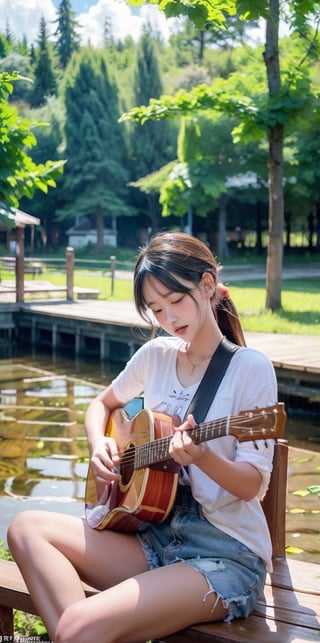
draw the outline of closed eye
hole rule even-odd
[[[172,301],[172,303],[173,305],[178,304],[184,299],[185,295],[184,293],[182,296],[177,299],[178,300]]]

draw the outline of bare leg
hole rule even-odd
[[[8,544],[24,578],[33,600],[53,641],[58,621],[67,607],[75,602],[82,601],[85,597],[81,580],[99,589],[105,589],[131,576],[147,571],[148,566],[139,541],[134,535],[114,533],[110,531],[94,531],[82,519],[49,512],[31,512],[27,511],[18,515],[8,529]]]
[[[66,609],[57,627],[55,643],[87,643],[92,640],[101,643],[131,643],[152,638],[160,638],[197,622],[222,620],[227,613],[220,600],[216,603],[216,595],[212,592],[206,597],[208,586],[204,577],[190,566],[184,563],[177,563],[173,565],[159,568],[129,579],[106,591],[72,605]]]
[[[212,592],[204,599],[209,587],[204,577],[187,564],[181,563],[149,571],[141,546],[135,535],[93,530],[82,519],[46,512],[26,512],[19,515],[10,526],[8,533],[8,543],[24,577],[34,602],[47,627],[50,637],[57,643],[87,643],[92,640],[101,643],[126,643],[160,637],[199,621],[222,620],[227,613],[220,600],[216,603],[216,595]],[[98,594],[86,599],[80,578],[100,590]]]

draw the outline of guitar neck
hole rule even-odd
[[[286,415],[283,403],[277,403],[276,405],[252,410],[242,411],[237,415],[231,415],[203,423],[197,425],[187,430],[193,441],[198,444],[207,441],[228,435],[235,437],[239,442],[246,441],[251,441],[282,438],[284,432]],[[174,431],[174,427],[171,423],[172,430],[170,434],[150,442],[140,445],[135,448],[135,468],[141,468],[153,465],[170,459],[169,450],[170,443]]]
[[[157,439],[151,442],[136,447],[135,456],[135,468],[143,468],[170,459],[169,450],[172,435],[170,435],[165,437]],[[187,430],[187,432],[195,443],[199,444],[206,441],[227,435],[228,433],[227,426],[228,428],[229,416],[197,425]]]

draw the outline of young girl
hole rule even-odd
[[[259,450],[251,441],[240,443],[230,435],[195,445],[187,432],[196,423],[190,414],[184,422],[184,415],[212,357],[224,336],[240,346],[232,358],[205,420],[212,420],[242,411],[276,404],[277,387],[274,371],[268,359],[261,353],[246,347],[238,318],[226,288],[219,282],[216,263],[206,244],[184,233],[163,233],[155,236],[138,257],[134,275],[134,294],[137,310],[144,319],[155,320],[166,333],[149,340],[134,354],[124,369],[88,407],[86,421],[91,466],[98,482],[107,486],[120,480],[118,447],[113,437],[105,437],[104,432],[111,411],[126,404],[133,397],[143,394],[145,408],[180,417],[181,424],[173,430],[169,454],[182,468],[176,498],[168,518],[160,524],[148,523],[133,533],[121,533],[111,529],[99,530],[90,527],[85,519],[46,512],[23,512],[9,526],[8,543],[51,638],[56,643],[97,643],[135,642],[162,637],[195,623],[246,617],[250,614],[264,586],[266,570],[271,570],[271,544],[267,525],[260,503],[267,489],[272,466],[273,442],[258,441]],[[81,580],[101,591],[90,598],[85,598]]]

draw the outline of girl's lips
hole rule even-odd
[[[185,326],[183,326],[179,327],[174,330],[174,333],[178,335],[184,334],[187,328],[186,324]]]

